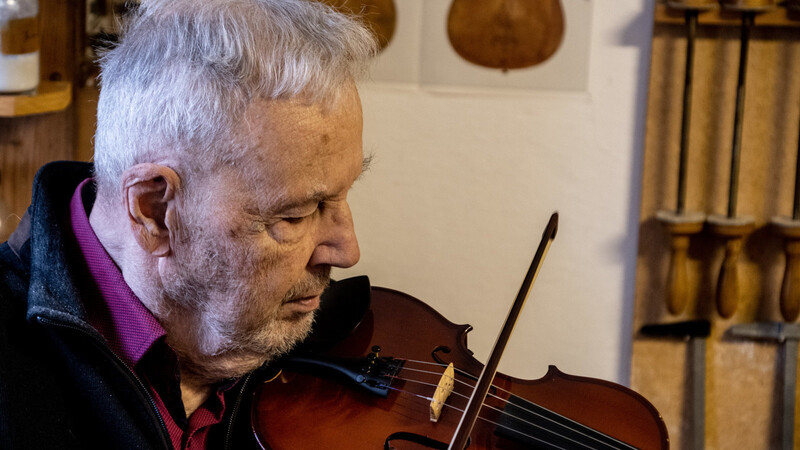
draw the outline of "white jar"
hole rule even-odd
[[[39,54],[40,42],[38,16],[38,0],[0,0],[0,93],[16,93],[28,91],[35,89],[39,82]]]

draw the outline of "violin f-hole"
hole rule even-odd
[[[449,347],[440,345],[435,348],[434,349],[431,353],[431,356],[434,361],[445,366],[449,364],[449,363],[442,360],[437,354],[439,352],[446,353],[444,354],[448,354],[452,351]]]
[[[441,359],[437,354],[439,351],[446,354],[451,352],[450,347],[446,346],[437,346],[431,353],[431,357],[435,362],[444,366],[450,364]],[[477,381],[478,377],[470,374],[463,371],[458,371],[460,375],[472,381]],[[493,395],[497,393],[496,387],[492,386],[490,389],[489,393]]]
[[[416,433],[408,432],[396,432],[389,435],[386,439],[384,445],[384,450],[396,450],[396,448],[390,445],[390,442],[396,440],[412,442],[430,448],[438,450],[447,450],[449,444]],[[468,439],[466,448],[468,448],[470,444],[470,439]]]

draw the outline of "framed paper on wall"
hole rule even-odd
[[[503,70],[480,66],[464,59],[455,51],[448,36],[448,14],[453,0],[403,0],[397,2],[397,26],[395,35],[389,45],[379,56],[372,73],[372,78],[377,81],[406,82],[432,87],[441,86],[462,86],[523,89],[542,89],[564,91],[583,91],[587,89],[592,9],[592,0],[561,0],[564,20],[563,37],[556,51],[546,60],[533,66],[519,69]]]

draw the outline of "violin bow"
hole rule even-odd
[[[544,257],[556,235],[558,224],[558,213],[554,212],[551,216],[542,236],[541,241],[515,300],[506,319],[502,329],[498,336],[490,356],[483,369],[465,409],[458,426],[447,450],[462,450],[466,448],[470,434],[478,417],[485,398],[491,386],[497,370],[499,362],[533,284],[542,265]]]

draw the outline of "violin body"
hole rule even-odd
[[[453,0],[448,16],[447,30],[449,39],[455,51],[466,60],[481,66],[506,70],[529,67],[543,62],[554,54],[562,42],[564,31],[564,14],[559,0]]]
[[[368,449],[393,448],[402,449],[431,448],[412,442],[386,439],[397,432],[409,432],[449,444],[462,414],[455,408],[463,409],[471,392],[469,386],[481,372],[482,364],[473,357],[467,346],[467,335],[472,326],[453,324],[423,302],[397,291],[373,287],[369,309],[353,332],[325,352],[327,356],[358,358],[368,354],[376,344],[381,347],[379,357],[391,356],[407,360],[395,378],[385,398],[330,377],[284,369],[278,377],[264,384],[256,391],[252,411],[252,421],[255,434],[262,447],[270,449]],[[572,445],[571,431],[543,416],[556,413],[606,436],[597,438],[599,442],[612,438],[642,449],[667,449],[668,443],[666,427],[657,411],[647,400],[627,388],[610,382],[564,374],[552,366],[547,374],[539,380],[522,380],[497,373],[486,403],[495,409],[485,408],[472,431],[469,449],[580,448]],[[429,420],[429,401],[444,369],[436,362],[453,363],[458,370],[455,389],[437,423]],[[614,446],[595,445],[591,448],[621,448]],[[524,420],[508,419],[521,414]],[[414,361],[435,363],[429,365]]]

